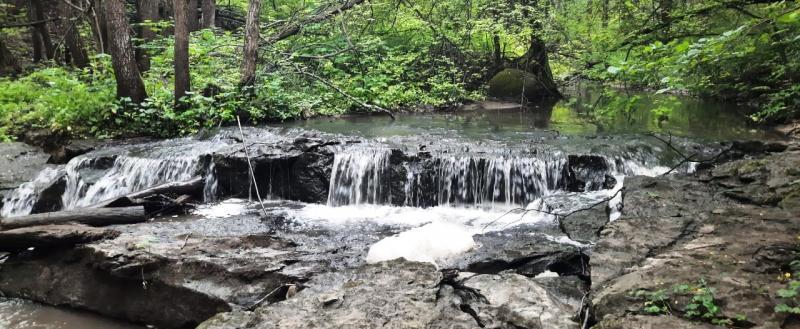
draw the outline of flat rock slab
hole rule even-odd
[[[110,229],[98,228],[80,225],[45,225],[40,226],[21,228],[4,231],[0,231],[0,251],[14,251],[25,250],[29,248],[34,248],[47,249],[57,247],[70,247],[79,244],[87,243],[107,239],[112,239],[118,237],[120,232]]]
[[[314,278],[307,288],[281,302],[261,306],[253,312],[242,311],[220,314],[200,325],[200,329],[271,328],[471,328],[479,327],[502,328],[579,328],[578,323],[573,320],[579,309],[582,293],[574,289],[557,289],[564,286],[511,273],[496,275],[468,273],[460,273],[458,281],[445,281],[443,274],[430,264],[409,262],[402,259],[364,266],[348,271],[324,274]],[[548,278],[543,280],[558,280],[562,278]]]
[[[23,183],[33,180],[37,175],[45,166],[50,156],[38,148],[19,142],[13,142],[9,143],[0,143],[0,208],[2,205],[3,196]]]
[[[776,298],[778,290],[787,284],[778,280],[795,256],[800,225],[792,208],[783,204],[792,198],[797,155],[788,152],[767,155],[760,159],[739,160],[717,167],[708,179],[712,184],[699,183],[690,178],[673,177],[633,178],[626,180],[623,216],[604,228],[591,258],[594,310],[598,328],[711,328],[710,319],[685,318],[697,287],[713,289],[714,304],[720,307],[715,319],[730,321],[737,327],[782,328],[788,316],[772,311],[780,301]],[[670,306],[670,313],[653,315],[643,311],[648,298],[635,296],[637,292],[664,292]],[[688,291],[675,288],[690,287]]]

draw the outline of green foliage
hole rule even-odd
[[[106,129],[105,124],[113,115],[115,101],[113,76],[110,71],[110,63],[106,56],[98,56],[91,67],[81,71],[56,67],[43,69],[17,80],[7,79],[0,80],[0,129],[0,139],[8,140],[30,129],[47,129],[59,134],[86,135],[101,135]]]
[[[670,292],[664,289],[653,291],[641,289],[632,292],[631,296],[635,298],[640,298],[644,300],[642,311],[647,314],[655,315],[664,314],[672,314],[676,311],[682,312],[684,317],[694,320],[702,321],[721,326],[730,326],[746,321],[746,316],[739,314],[732,318],[727,317],[722,314],[722,310],[714,296],[715,289],[709,286],[704,278],[700,278],[696,283],[687,283],[675,285]],[[678,301],[686,297],[690,297],[681,308]]]
[[[789,280],[786,284],[785,288],[778,290],[777,295],[782,302],[775,307],[775,312],[781,313],[800,314],[800,281],[797,280],[797,276],[800,275],[800,260],[795,260],[790,263],[790,266],[792,273],[787,273],[779,279],[784,280]]]

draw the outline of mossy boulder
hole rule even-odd
[[[550,92],[545,87],[541,80],[534,74],[518,69],[505,69],[494,76],[488,83],[489,88],[488,95],[500,99],[511,99],[518,100],[524,94],[527,99],[536,99],[550,96]]]

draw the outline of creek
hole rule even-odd
[[[255,183],[249,178],[238,129],[224,128],[194,137],[157,141],[123,141],[101,146],[62,165],[47,166],[38,176],[5,196],[0,217],[27,215],[45,203],[58,209],[75,209],[167,182],[187,180],[195,176],[205,176],[204,194],[193,214],[155,219],[152,223],[118,227],[124,233],[146,242],[156,253],[177,235],[202,236],[223,239],[271,232],[298,240],[305,253],[325,261],[327,272],[402,257],[446,268],[472,267],[461,256],[492,244],[486,237],[496,233],[511,234],[524,227],[526,232],[553,243],[582,249],[591,248],[592,240],[585,232],[563,232],[554,214],[565,214],[605,201],[606,221],[617,218],[625,177],[636,175],[656,176],[665,173],[683,160],[669,146],[704,159],[722,151],[727,140],[771,138],[771,133],[749,127],[744,115],[726,105],[673,96],[638,93],[603,102],[591,87],[573,91],[565,102],[520,108],[512,104],[488,102],[455,111],[398,115],[394,122],[383,116],[356,116],[337,119],[323,118],[243,129],[254,163]],[[0,301],[1,325],[22,328],[135,328],[90,314],[73,312],[15,300]],[[269,252],[254,248],[242,261],[272,256]],[[692,173],[698,163],[686,162],[675,173]],[[670,134],[670,146],[646,133]],[[319,250],[350,250],[332,258]],[[251,302],[253,292],[233,297]],[[214,288],[193,287],[214,296]],[[263,200],[263,208],[256,198],[256,187]],[[93,306],[73,305],[103,313]]]

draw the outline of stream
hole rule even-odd
[[[550,243],[586,250],[593,243],[580,232],[571,237],[558,228],[555,214],[564,214],[606,201],[608,220],[616,220],[625,177],[636,175],[656,176],[668,171],[682,160],[665,143],[645,133],[669,134],[674,147],[707,158],[725,149],[719,142],[773,137],[770,132],[750,128],[744,115],[726,105],[689,98],[640,93],[613,100],[607,107],[599,104],[597,91],[586,88],[572,91],[568,99],[558,103],[520,108],[511,104],[488,102],[456,111],[398,115],[396,122],[382,116],[355,116],[338,119],[323,118],[243,129],[254,163],[255,185],[249,178],[238,129],[224,128],[195,137],[157,141],[112,143],[70,160],[67,164],[48,166],[34,179],[5,196],[0,217],[15,217],[43,208],[74,209],[164,183],[205,176],[202,202],[191,214],[158,218],[151,223],[114,227],[122,232],[119,243],[143,244],[148,252],[169,256],[175,253],[176,236],[186,237],[182,244],[190,249],[196,236],[221,240],[270,234],[292,241],[303,254],[298,263],[322,261],[319,272],[332,272],[401,257],[445,268],[469,266],[464,256],[492,244],[491,235],[524,233]],[[0,304],[0,328],[140,328],[86,312],[79,312],[12,299],[1,299]],[[196,257],[229,268],[247,266],[250,260],[274,257],[276,248],[254,244],[253,248]],[[183,285],[237,304],[250,304],[256,297],[254,292],[190,283]],[[675,173],[693,173],[697,164],[690,162],[678,167]],[[118,249],[113,240],[96,244],[102,250]],[[151,324],[144,316],[135,322]],[[95,311],[91,305],[78,307]]]

